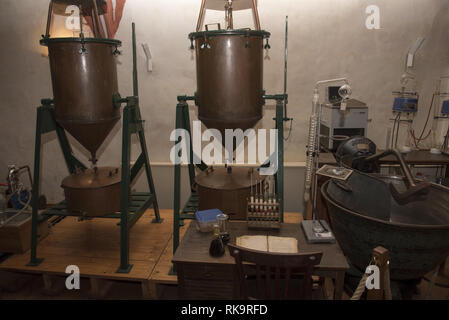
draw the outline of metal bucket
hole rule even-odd
[[[210,168],[204,172],[200,173],[195,179],[199,198],[199,210],[219,209],[224,213],[230,216],[230,219],[235,219],[242,220],[246,219],[248,199],[250,198],[251,188],[256,192],[256,186],[260,184],[265,178],[259,175],[257,171],[253,171],[251,176],[251,169],[239,167],[229,167],[227,168]]]
[[[240,30],[222,30],[191,33],[188,38],[195,41],[196,49],[197,91],[198,118],[209,128],[218,129],[224,137],[225,129],[234,129],[238,128],[245,130],[254,126],[262,117],[263,95],[263,40],[271,35],[267,32],[242,29]]]
[[[100,168],[88,169],[69,176],[64,179],[61,186],[64,190],[68,211],[75,216],[100,217],[120,211],[121,199],[121,169],[114,167],[102,167]]]
[[[407,190],[404,178],[386,177],[380,178],[355,171],[343,186],[333,180],[326,182],[321,189],[322,194],[327,204],[333,230],[338,241],[344,253],[349,259],[352,264],[360,270],[365,270],[370,260],[372,250],[378,246],[382,246],[389,250],[391,279],[396,280],[407,280],[418,279],[434,269],[445,260],[449,253],[449,189],[435,184],[431,185],[425,194],[418,195],[414,201],[403,205],[398,204],[392,196],[390,192],[389,184],[393,184],[400,190]]]
[[[120,110],[113,105],[113,94],[118,93],[117,72],[115,57],[116,48],[121,45],[120,41],[108,39],[78,38],[51,38],[42,40],[40,44],[48,46],[54,98],[55,112],[57,122],[94,155],[109,133],[120,118]]]

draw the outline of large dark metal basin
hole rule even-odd
[[[406,190],[404,179],[393,177],[378,177],[365,174],[355,171],[346,183],[352,190],[344,190],[331,180],[324,184],[321,191],[324,198],[327,203],[332,226],[336,237],[344,253],[353,265],[360,270],[364,270],[370,261],[372,250],[379,245],[388,249],[390,254],[390,271],[392,280],[404,280],[419,279],[442,263],[449,254],[449,189],[440,185],[432,184],[426,194],[414,198],[412,202],[400,206],[390,194],[389,184],[393,183],[398,189]]]

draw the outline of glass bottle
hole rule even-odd
[[[225,251],[224,245],[222,240],[220,236],[220,229],[218,224],[214,224],[214,234],[213,239],[211,242],[209,252],[212,257],[220,257],[224,255]]]

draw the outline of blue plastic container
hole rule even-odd
[[[209,232],[213,231],[213,225],[217,223],[217,216],[221,214],[223,214],[221,210],[217,209],[208,209],[210,210],[197,211],[195,214],[198,230],[201,232]]]

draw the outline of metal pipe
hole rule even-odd
[[[319,104],[319,108],[317,122],[316,131],[315,154],[316,159],[315,162],[314,183],[313,205],[312,206],[312,217],[315,222],[316,219],[317,200],[318,186],[318,176],[316,173],[319,169],[319,157],[320,145],[320,141],[321,129],[320,131],[322,112],[322,104]]]
[[[53,5],[53,0],[51,0],[49,5],[47,21],[46,31],[45,38],[49,38],[50,36],[50,30],[52,17]]]
[[[99,17],[98,9],[97,4],[97,0],[92,0],[94,9],[93,11],[93,15],[92,20],[95,21],[95,25],[96,33],[95,37],[100,38],[102,38],[101,29],[101,25]]]
[[[202,29],[201,28],[203,21],[204,17],[205,7],[206,0],[202,0],[202,2],[201,6],[198,20],[197,25],[196,31],[198,32]]]
[[[252,0],[252,4],[254,16],[256,30],[261,30],[260,22],[257,7],[257,0]]]
[[[233,28],[233,13],[232,4],[232,0],[226,0],[225,9],[225,13],[227,24],[227,30],[232,30]]]
[[[287,81],[288,53],[288,16],[286,16],[285,36],[285,49],[284,68],[284,96],[288,95],[287,94]],[[288,117],[287,112],[287,99],[284,99],[284,117],[286,118]]]
[[[84,38],[83,31],[83,17],[82,10],[82,6],[80,3],[79,8],[79,15],[80,31],[80,37],[83,38]]]
[[[396,157],[399,162],[401,168],[408,182],[411,187],[415,187],[416,183],[412,175],[408,166],[404,160],[401,154],[398,150],[394,149],[390,149],[383,152],[366,158],[365,161],[366,162],[376,161],[389,155],[392,155]]]
[[[132,26],[132,38],[133,58],[133,94],[136,98],[138,95],[138,78],[137,65],[136,46],[136,39],[135,28],[135,24],[133,21]]]
[[[316,82],[315,90],[316,89],[317,91],[320,85],[336,82],[344,82],[349,85],[347,78],[335,78],[337,79],[332,79],[320,81]]]

